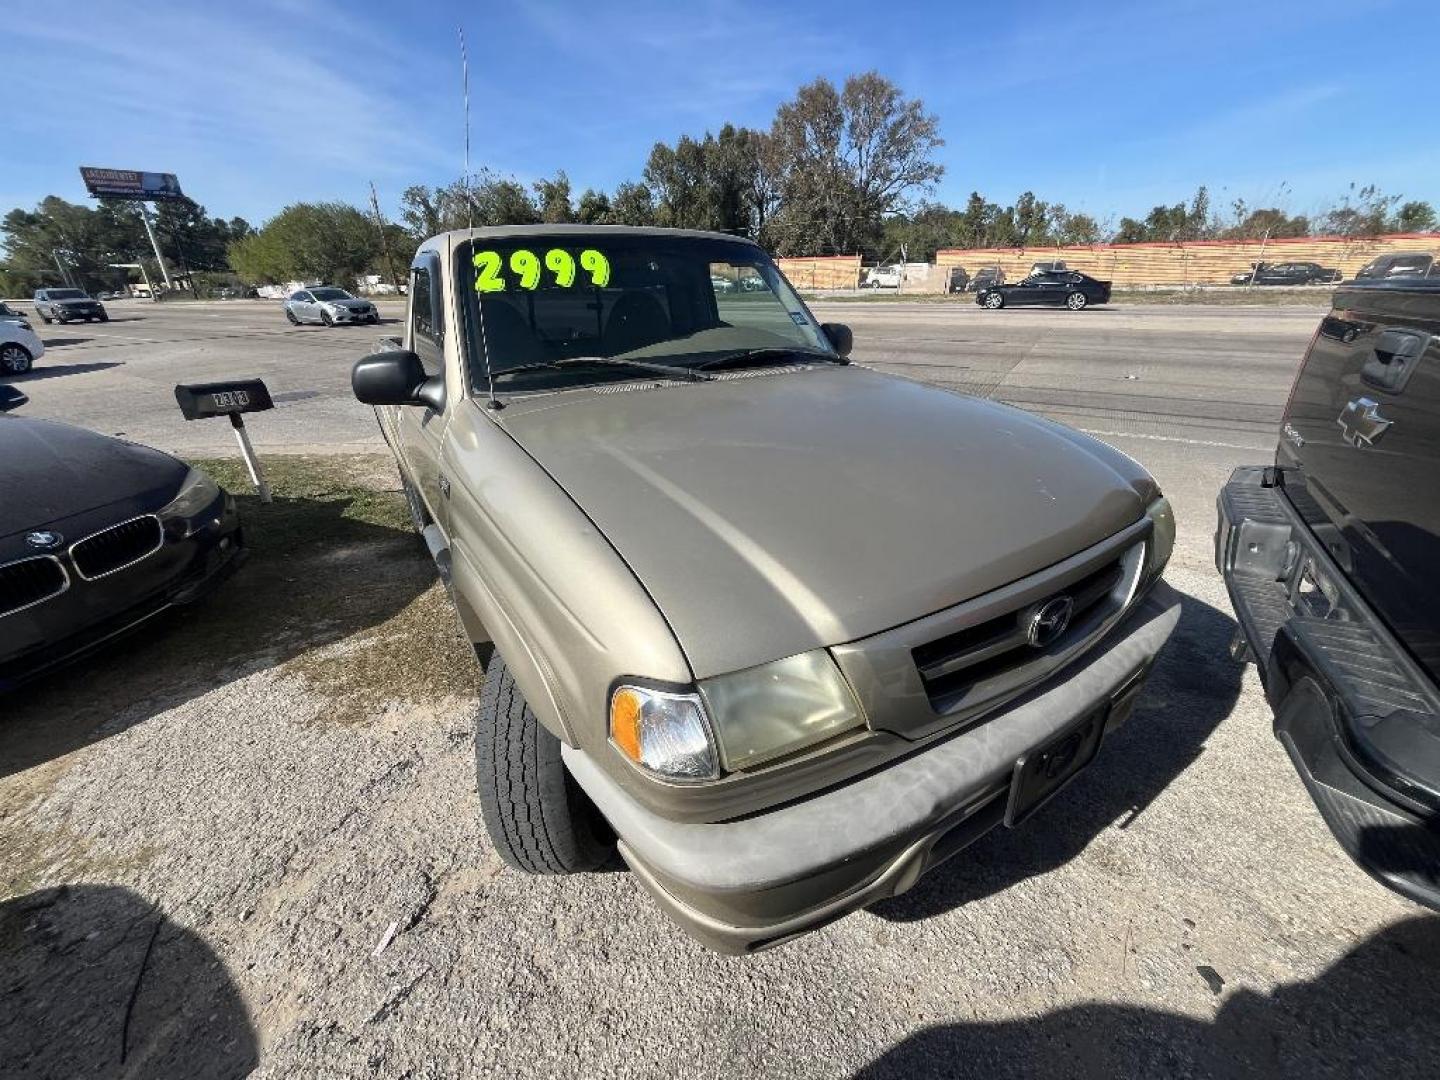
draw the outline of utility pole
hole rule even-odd
[[[139,203],[140,210],[147,234],[152,244],[161,273],[164,279],[167,291],[174,288],[170,275],[159,246],[151,221],[148,209],[143,201]]]
[[[392,284],[399,293],[400,283],[386,233],[386,224],[380,210],[377,193],[372,180],[370,184],[371,202],[379,231],[382,249],[392,280]]]

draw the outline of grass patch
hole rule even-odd
[[[226,589],[248,595],[245,636],[280,647],[279,664],[304,678],[331,703],[323,720],[346,723],[367,721],[395,702],[411,703],[474,691],[475,663],[423,544],[414,534],[391,460],[375,456],[271,456],[264,463],[274,502],[265,506],[254,494],[243,462],[235,459],[201,459],[193,462],[237,495],[251,559]]]

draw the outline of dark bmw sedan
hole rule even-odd
[[[169,609],[196,600],[236,568],[245,554],[234,499],[208,476],[159,451],[61,423],[0,414],[0,692],[80,656]],[[0,413],[24,400],[13,388],[0,386]]]
[[[1017,283],[987,285],[976,292],[976,302],[981,306],[993,310],[1011,306],[1041,306],[1064,307],[1077,312],[1090,305],[1108,303],[1111,293],[1111,282],[1094,279],[1084,274],[1068,270],[1036,271]]]

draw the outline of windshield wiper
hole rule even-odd
[[[796,357],[822,360],[826,362],[845,364],[845,360],[817,350],[798,347],[775,347],[771,346],[745,350],[704,361],[692,369],[698,371],[709,370],[767,360],[781,360]]]
[[[570,367],[603,366],[613,366],[633,368],[672,378],[687,378],[693,381],[702,381],[708,378],[690,367],[647,363],[641,361],[599,356],[579,356],[531,363],[504,369],[493,374],[497,378],[518,373],[539,370],[562,370]]]

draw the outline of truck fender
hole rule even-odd
[[[530,707],[542,725],[569,747],[579,746],[576,734],[551,688],[553,676],[542,652],[532,647],[495,592],[486,582],[483,575],[463,551],[452,548],[451,573],[452,595],[461,624],[473,645],[492,644],[501,655]]]

